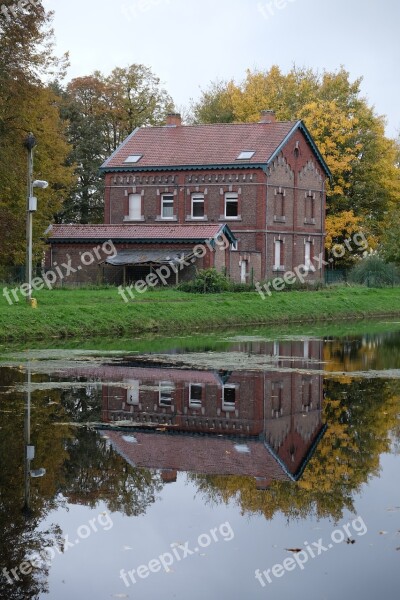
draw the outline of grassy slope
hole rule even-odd
[[[126,305],[114,288],[75,290],[69,289],[35,292],[39,309],[31,309],[22,301],[10,307],[1,295],[0,301],[0,339],[50,339],[56,337],[78,336],[82,338],[96,336],[111,336],[159,331],[170,333],[184,331],[206,330],[216,327],[257,323],[314,322],[334,319],[355,318],[377,315],[400,315],[400,288],[372,289],[343,287],[310,292],[298,292],[276,293],[264,300],[256,293],[228,293],[221,295],[193,295],[166,289],[149,292]]]

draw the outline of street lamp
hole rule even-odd
[[[24,146],[27,150],[28,158],[27,196],[27,210],[26,233],[26,267],[25,278],[28,285],[27,302],[31,305],[33,305],[32,298],[32,226],[33,214],[37,209],[37,198],[33,194],[33,188],[39,188],[44,189],[48,187],[48,182],[41,180],[33,180],[33,152],[34,148],[37,144],[36,140],[31,132],[24,141]]]
[[[35,447],[31,443],[31,369],[31,364],[29,359],[26,368],[26,396],[24,422],[24,444],[25,448],[24,457],[24,501],[23,512],[28,519],[32,516],[31,503],[31,496],[30,479],[35,478],[42,477],[46,474],[46,470],[42,467],[34,470],[31,469],[31,462],[35,457]]]

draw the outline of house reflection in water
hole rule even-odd
[[[165,481],[175,481],[178,470],[211,475],[243,475],[255,477],[258,489],[266,489],[273,480],[298,480],[325,430],[322,420],[323,383],[319,370],[321,366],[322,341],[312,339],[303,341],[260,343],[250,348],[252,353],[272,356],[273,368],[268,371],[253,370],[221,371],[151,367],[150,361],[144,366],[102,366],[101,378],[111,383],[103,386],[103,402],[102,421],[106,424],[130,424],[129,431],[108,431],[107,435],[115,449],[131,464],[140,467],[160,469]],[[245,351],[242,344],[233,351]]]

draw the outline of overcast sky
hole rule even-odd
[[[242,80],[247,68],[267,69],[276,63],[285,72],[294,64],[319,69],[335,70],[342,65],[350,72],[352,79],[363,76],[362,91],[379,114],[387,115],[387,134],[394,138],[400,131],[400,79],[399,75],[400,53],[400,0],[259,0],[44,0],[45,7],[55,11],[54,24],[58,53],[69,50],[71,63],[68,79],[89,74],[97,69],[107,74],[116,66],[122,67],[134,63],[145,63],[160,78],[178,107],[189,104],[191,98],[198,98],[201,89],[217,78]]]

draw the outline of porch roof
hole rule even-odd
[[[190,261],[194,254],[192,250],[185,250],[178,252],[166,249],[164,250],[119,250],[115,256],[109,257],[103,263],[115,266],[144,265],[149,265],[154,264],[158,265],[169,264],[178,264],[181,260]]]
[[[158,225],[148,225],[142,224],[138,225],[126,224],[94,225],[63,224],[51,225],[47,231],[49,244],[66,243],[105,242],[110,240],[122,243],[191,243],[195,244],[225,236],[231,243],[237,240],[226,223],[212,224],[187,224],[183,225],[163,223]]]

